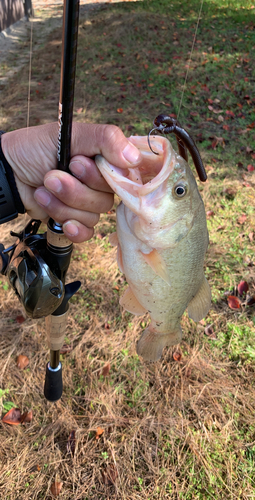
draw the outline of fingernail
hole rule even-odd
[[[62,184],[60,180],[56,177],[53,176],[46,179],[44,183],[45,187],[50,191],[55,193],[59,193],[62,189]]]
[[[74,161],[69,164],[69,168],[73,175],[78,178],[82,178],[85,174],[85,168],[83,164],[77,161]]]
[[[73,223],[71,222],[67,222],[63,224],[63,228],[67,234],[68,233],[71,236],[77,236],[79,231],[77,226]]]
[[[138,149],[133,145],[130,142],[125,148],[123,151],[123,155],[124,157],[129,163],[134,164],[138,163],[138,162],[140,158],[140,153]]]
[[[39,189],[35,191],[34,196],[35,199],[38,204],[44,206],[42,207],[47,207],[50,203],[51,202],[51,198],[49,194],[45,191],[47,190]]]

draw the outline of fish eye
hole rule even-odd
[[[179,198],[181,198],[185,196],[187,192],[187,187],[183,184],[179,184],[175,186],[174,191],[175,195]]]

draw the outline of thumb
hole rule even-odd
[[[82,155],[90,157],[100,154],[109,162],[121,168],[128,168],[137,166],[141,160],[141,153],[124,135],[122,131],[117,126],[111,125],[85,124],[79,123],[73,123],[71,150],[71,156],[78,155]]]

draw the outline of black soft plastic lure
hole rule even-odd
[[[205,182],[207,178],[207,175],[199,152],[193,139],[184,128],[182,128],[178,121],[165,114],[159,114],[154,121],[154,125],[153,129],[149,132],[148,137],[148,143],[150,148],[153,153],[158,154],[152,148],[150,144],[150,135],[155,131],[165,134],[174,133],[176,137],[178,146],[179,153],[187,162],[188,158],[188,150],[192,158],[198,174],[199,178],[202,182]]]

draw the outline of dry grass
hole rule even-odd
[[[65,339],[71,351],[62,355],[64,391],[61,401],[52,405],[43,398],[44,372],[48,357],[44,322],[28,319],[19,325],[17,318],[23,311],[3,276],[0,281],[0,309],[1,313],[0,358],[1,407],[4,415],[8,401],[23,411],[33,409],[33,422],[15,426],[0,424],[1,445],[0,454],[1,467],[0,494],[5,500],[52,499],[50,488],[56,477],[63,483],[59,498],[69,500],[137,500],[197,500],[212,499],[247,500],[255,497],[255,432],[254,417],[255,405],[254,372],[255,349],[254,307],[244,307],[239,311],[229,310],[225,293],[234,289],[241,279],[246,279],[250,287],[250,293],[254,295],[254,242],[250,235],[255,233],[253,189],[255,185],[254,173],[247,173],[246,166],[253,159],[240,147],[247,143],[255,150],[252,128],[238,136],[239,118],[230,122],[233,141],[224,148],[209,149],[211,130],[219,137],[224,133],[216,115],[206,123],[208,93],[202,90],[199,96],[206,106],[195,105],[202,119],[187,117],[195,136],[204,135],[200,142],[203,157],[206,163],[209,181],[201,190],[207,211],[212,209],[215,215],[208,218],[211,244],[206,258],[206,271],[213,293],[212,309],[204,322],[197,325],[185,316],[182,321],[183,339],[181,346],[165,350],[161,363],[146,364],[136,356],[135,344],[148,318],[136,318],[120,309],[119,298],[126,285],[125,278],[119,273],[107,235],[115,227],[115,213],[104,215],[96,231],[101,236],[75,247],[67,281],[79,278],[83,284],[72,300]],[[75,119],[118,122],[127,133],[140,133],[161,109],[160,88],[162,75],[154,72],[139,86],[141,69],[148,59],[153,72],[162,44],[161,13],[125,12],[122,18],[119,10],[106,10],[96,15],[92,14],[81,22],[77,91]],[[60,60],[60,31],[52,33],[48,45],[42,49],[34,63],[31,103],[31,125],[56,119]],[[18,128],[26,124],[27,72],[25,67],[4,91],[1,112],[2,128]],[[164,15],[164,21],[173,38],[176,31],[180,33],[179,43],[186,55],[185,34],[168,13]],[[1,242],[10,243],[9,230],[22,230],[25,222],[23,217],[1,228]],[[15,365],[18,354],[27,354],[30,366],[22,371]],[[186,59],[173,59],[174,71],[184,72]],[[216,339],[206,337],[204,328],[212,323]],[[125,71],[132,72],[133,82],[126,79],[124,89],[120,77]],[[165,68],[170,55],[162,52],[158,65]],[[75,430],[75,444],[71,453],[69,435]],[[183,113],[187,116],[188,103],[195,95],[189,92]],[[133,58],[135,44],[146,47]],[[158,78],[158,86],[146,86],[152,77]],[[248,124],[254,119],[249,107],[245,118]],[[183,353],[180,362],[173,360],[174,351]],[[240,82],[234,71],[227,76],[235,82]],[[131,50],[116,49],[118,36],[121,44]],[[178,91],[174,98],[179,98],[180,84],[170,80]],[[127,103],[122,115],[115,110]],[[206,43],[211,44],[213,34],[210,30]],[[242,214],[246,215],[245,223],[237,220]],[[92,81],[98,81],[98,86],[90,90]],[[114,58],[109,62],[103,49]],[[94,33],[93,45],[86,46]],[[180,47],[173,45],[175,57]],[[158,41],[154,55],[152,44]],[[173,1],[176,11],[181,7]],[[104,431],[99,437],[98,427]],[[105,81],[106,66],[109,75]],[[108,60],[102,62],[100,55]]]

